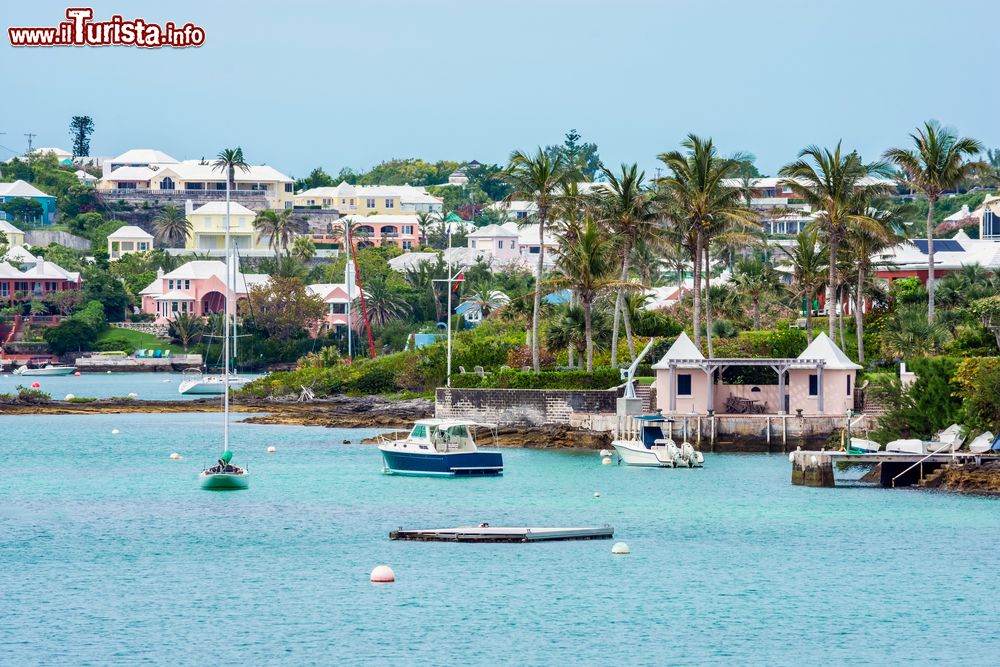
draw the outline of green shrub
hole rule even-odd
[[[917,377],[916,381],[904,390],[896,375],[874,380],[868,390],[873,397],[886,404],[888,410],[878,421],[879,429],[874,435],[876,440],[883,442],[899,438],[930,438],[936,431],[963,420],[962,401],[958,394],[961,387],[953,379],[958,363],[956,359],[944,357],[930,357],[911,360],[908,364]]]
[[[346,384],[345,391],[369,395],[394,392],[398,390],[395,379],[397,374],[389,368],[372,364],[367,364],[357,377]]]
[[[51,401],[51,395],[38,389],[28,388],[21,385],[17,385],[16,388],[18,392],[17,398],[20,402],[31,403],[42,403]]]
[[[97,401],[97,399],[93,397],[74,397],[67,400],[66,402],[73,403],[81,404],[90,403]]]
[[[957,395],[962,399],[965,422],[972,430],[990,430],[995,433],[1000,431],[1000,363],[1000,357],[970,357],[960,361],[954,375],[954,382],[958,387]]]
[[[120,351],[131,355],[135,350],[133,344],[127,339],[120,337],[110,337],[96,342],[92,345],[92,349],[98,351]]]

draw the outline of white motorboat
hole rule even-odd
[[[878,452],[881,448],[881,444],[875,441],[868,439],[856,437],[850,437],[850,450],[867,454]]]
[[[178,387],[179,394],[186,395],[222,395],[229,388],[239,389],[250,380],[233,373],[229,374],[227,383],[225,374],[204,374],[194,369],[190,369],[184,372],[184,376]]]
[[[664,417],[660,414],[623,417],[612,444],[621,461],[630,466],[671,468],[686,467],[704,467],[704,457],[702,453],[695,450],[689,442],[683,442],[679,448],[672,438],[664,437],[662,425],[674,421]]]
[[[15,369],[11,374],[21,376],[64,376],[73,374],[77,369],[73,366],[68,366],[48,364],[42,367],[33,368],[26,366],[21,366]]]
[[[885,452],[915,454],[927,454],[924,440],[918,439],[897,439],[887,443],[885,447]]]
[[[996,438],[993,433],[989,431],[985,431],[970,442],[969,447],[970,452],[975,453],[984,453],[990,451],[996,446],[995,442]]]

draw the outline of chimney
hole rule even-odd
[[[157,271],[157,279],[161,279],[164,277],[165,273],[162,267],[159,267]]]
[[[185,217],[189,216],[193,213],[194,209],[192,200],[188,199],[185,202]]]

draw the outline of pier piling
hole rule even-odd
[[[835,487],[835,482],[831,457],[825,453],[810,451],[797,451],[793,453],[792,468],[792,484],[797,485],[817,487]]]

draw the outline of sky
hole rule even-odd
[[[723,153],[753,152],[762,173],[773,174],[807,144],[834,145],[839,139],[871,160],[889,146],[902,144],[916,125],[932,117],[992,146],[1000,146],[1000,86],[995,75],[1000,4],[994,1],[812,0],[661,0],[505,0],[501,2],[443,0],[119,1],[70,4],[93,7],[96,21],[117,13],[154,22],[193,23],[204,28],[207,40],[201,48],[147,50],[130,47],[11,48],[5,31],[8,26],[52,26],[64,19],[66,2],[7,0],[0,19],[0,160],[26,149],[25,132],[35,133],[34,145],[70,148],[68,125],[72,115],[93,116],[92,155],[115,155],[131,148],[157,148],[181,160],[207,156],[239,144],[250,162],[269,164],[297,178],[319,165],[332,174],[345,166],[364,170],[385,159],[410,157],[504,163],[511,151],[560,142],[571,127],[597,146],[606,165],[636,162],[652,177],[660,153],[673,150],[689,132],[713,137]]]

